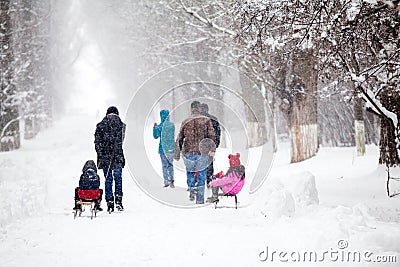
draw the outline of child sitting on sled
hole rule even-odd
[[[77,202],[81,200],[92,199],[95,203],[94,208],[99,211],[102,211],[102,208],[100,207],[103,191],[102,189],[99,189],[100,185],[100,178],[97,172],[97,168],[95,162],[92,160],[88,160],[84,165],[82,171],[79,182],[79,187],[75,188],[75,205],[73,210],[77,210],[81,209],[81,205]],[[83,196],[84,199],[82,199],[82,194]],[[81,197],[78,196],[81,195]]]
[[[212,196],[207,199],[207,202],[212,203],[218,200],[218,192],[220,188],[225,195],[235,195],[239,193],[242,188],[244,184],[245,178],[245,166],[241,165],[240,158],[240,154],[236,152],[236,155],[232,155],[232,154],[228,156],[230,166],[225,175],[222,171],[215,175],[215,177],[209,184],[212,188]]]

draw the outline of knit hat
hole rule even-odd
[[[191,104],[191,109],[193,109],[199,111],[200,107],[200,105],[201,105],[199,101],[193,101]]]
[[[231,154],[228,156],[230,167],[236,167],[240,165],[241,165],[240,159],[238,158],[240,158],[240,154],[238,153],[235,154],[237,155],[233,155]]]
[[[200,104],[201,111],[204,113],[208,113],[209,109],[208,105],[205,103],[201,103],[203,104]]]
[[[114,106],[110,106],[107,110],[106,115],[113,114],[119,115],[118,109]]]

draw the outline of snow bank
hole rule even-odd
[[[39,211],[39,207],[43,206],[46,195],[46,185],[41,174],[41,168],[37,161],[34,157],[22,153],[10,152],[2,153],[0,159],[0,204],[0,227],[4,227],[6,225],[11,223],[16,220],[30,216]]]
[[[262,200],[258,206],[259,209],[268,216],[278,218],[282,216],[292,216],[298,208],[302,208],[313,205],[318,205],[319,203],[318,192],[315,181],[315,176],[311,173],[307,171],[290,175],[283,179],[277,178],[275,177],[268,180],[262,193]]]
[[[296,204],[296,206],[302,207],[317,204],[319,204],[318,192],[315,181],[315,177],[312,173],[308,171],[303,172],[291,175],[286,179],[286,186],[293,196]]]
[[[283,185],[279,180],[272,180],[267,182],[266,186],[268,187],[267,192],[263,192],[263,198],[259,201],[257,205],[259,210],[268,217],[277,218],[284,216],[292,216],[295,212],[295,203],[294,199],[292,195]]]
[[[293,198],[291,194],[288,190],[283,189],[278,191],[274,191],[271,195],[265,206],[266,211],[273,217],[290,216],[294,214],[295,212],[295,203]]]
[[[370,251],[377,255],[382,255],[387,254],[399,256],[400,244],[398,241],[400,237],[400,230],[396,224],[387,224],[377,221],[370,213],[370,208],[364,204],[358,204],[352,207],[339,206],[334,208],[320,206],[316,206],[314,213],[304,214],[303,220],[312,222],[317,226],[314,230],[319,237],[314,239],[318,242],[314,246],[321,248],[326,248],[341,240],[345,240],[348,245],[348,250]],[[305,224],[310,224],[305,222]]]

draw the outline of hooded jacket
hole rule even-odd
[[[167,110],[161,110],[160,113],[161,122],[160,124],[153,127],[153,137],[156,139],[160,138],[159,146],[158,151],[159,154],[174,154],[174,146],[175,140],[174,142],[175,131],[175,127],[173,123],[169,121],[169,111]]]
[[[105,116],[101,122],[96,125],[95,138],[95,149],[97,153],[97,164],[99,169],[106,169],[110,168],[112,170],[119,168],[123,168],[125,165],[125,160],[122,146],[124,141],[126,125],[122,122],[119,116],[111,113]]]
[[[97,173],[96,163],[92,160],[88,160],[83,167],[79,182],[79,188],[83,190],[94,190],[99,189],[100,185],[100,178]]]

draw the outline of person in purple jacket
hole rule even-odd
[[[212,196],[207,199],[207,202],[212,203],[218,200],[218,192],[220,188],[223,192],[225,194],[235,195],[239,193],[243,186],[245,181],[245,166],[241,165],[240,158],[240,154],[236,152],[236,155],[232,155],[232,154],[228,156],[230,167],[225,175],[224,175],[222,171],[218,173],[215,177],[209,184],[212,189]]]

